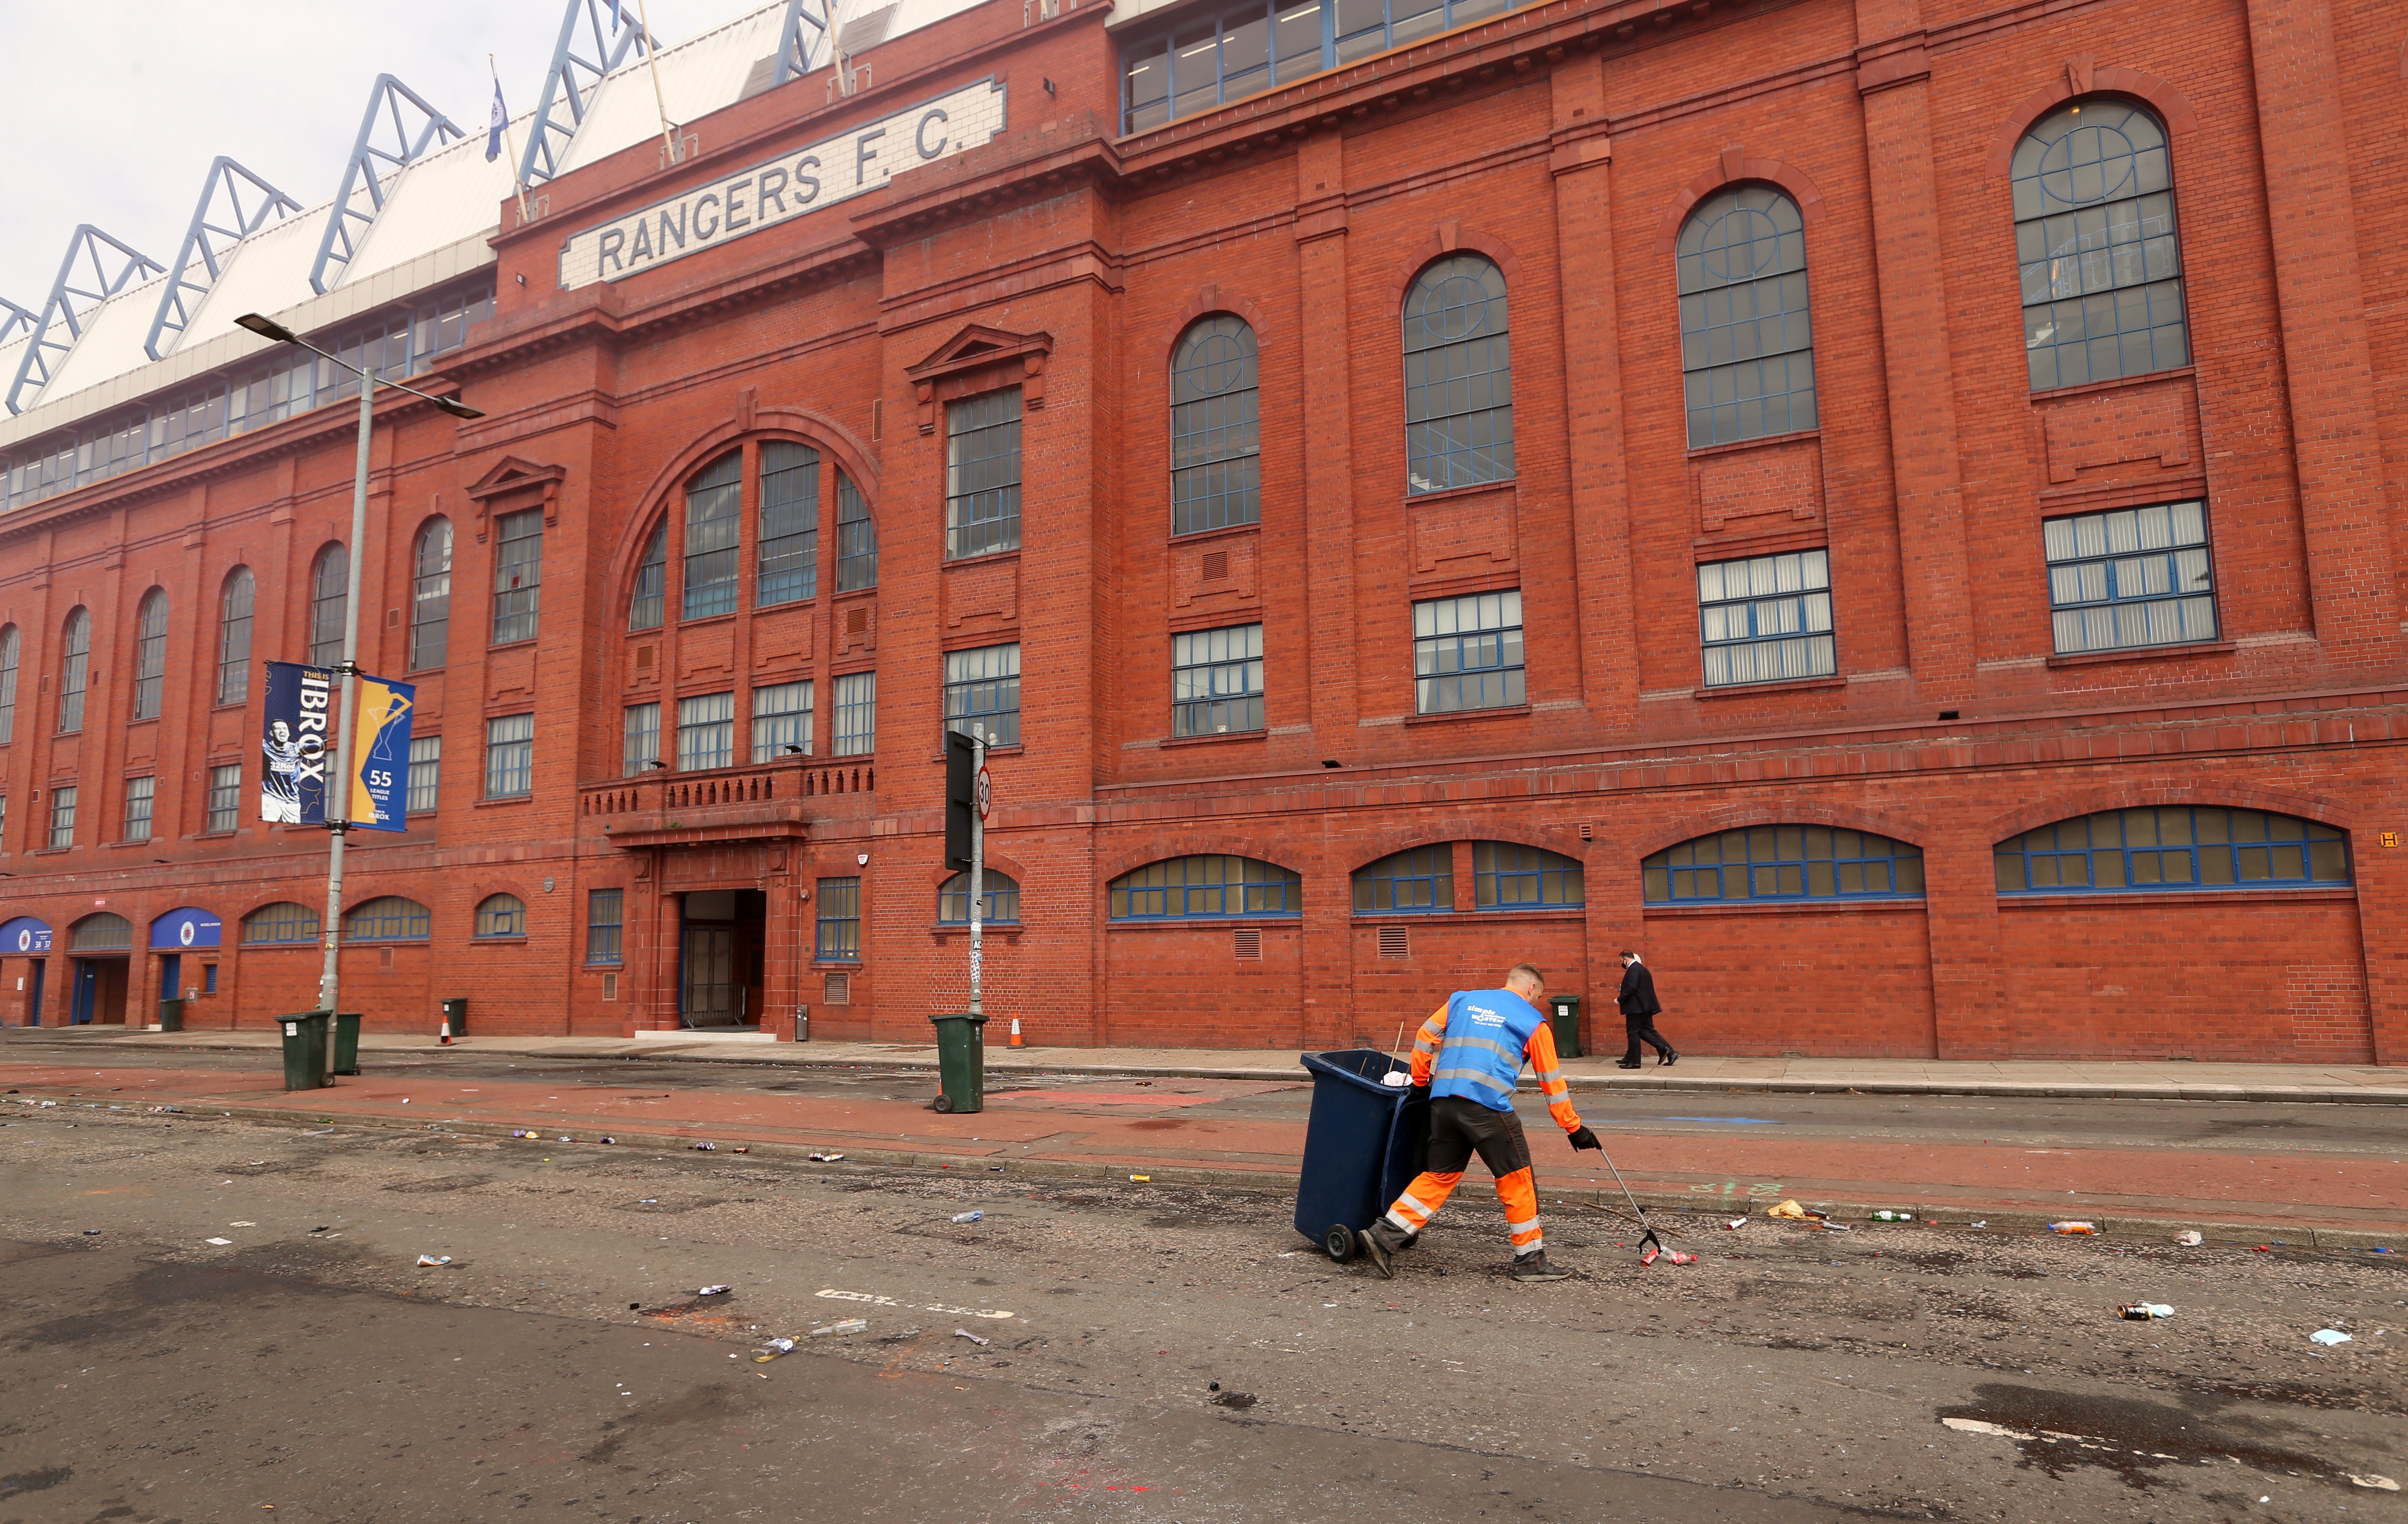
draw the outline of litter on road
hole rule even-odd
[[[982,1218],[983,1215],[982,1211],[973,1211],[968,1213],[957,1215],[951,1219],[953,1224],[967,1224],[980,1222]]]
[[[453,1262],[452,1257],[437,1257],[422,1253],[417,1259],[417,1266],[421,1268],[439,1268],[451,1265]]]
[[[2119,1316],[2126,1320],[2142,1321],[2169,1318],[2175,1315],[2172,1305],[2160,1303],[2137,1302],[2124,1305],[2117,1309]]]
[[[809,1161],[817,1162],[836,1162],[844,1160],[845,1155],[839,1152],[830,1153],[814,1152],[808,1155]]]
[[[2049,1231],[2062,1235],[2096,1235],[2099,1231],[2094,1224],[2085,1221],[2063,1221],[2048,1224]]]
[[[2174,1240],[2175,1244],[2182,1246],[2200,1246],[2203,1244],[2203,1235],[2198,1230],[2186,1229],[2177,1234]]]
[[[818,1337],[829,1335],[847,1335],[867,1330],[868,1325],[866,1319],[855,1318],[843,1320],[822,1328],[810,1330],[810,1337]]]
[[[2353,1342],[2355,1336],[2336,1330],[2326,1329],[2317,1330],[2310,1335],[2311,1340],[2318,1344],[2329,1346]]]
[[[706,1141],[695,1143],[692,1146],[693,1151],[715,1151],[717,1145],[712,1142]]]
[[[957,1328],[953,1330],[954,1336],[966,1339],[982,1347],[989,1346],[992,1342],[989,1338],[978,1335],[964,1329]]]
[[[221,1237],[212,1237],[204,1241],[208,1244],[218,1246],[230,1246],[233,1241]]]
[[[705,1296],[724,1295],[732,1292],[732,1284],[716,1284],[705,1286],[699,1288],[698,1295]]]

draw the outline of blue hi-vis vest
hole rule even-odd
[[[1544,1014],[1510,989],[1459,991],[1450,997],[1445,1038],[1432,1070],[1432,1098],[1458,1096],[1500,1112],[1510,1111],[1518,1074],[1526,1060],[1526,1049],[1535,1030],[1547,1019]]]

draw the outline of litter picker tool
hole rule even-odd
[[[1647,1217],[1644,1209],[1636,1201],[1611,1157],[1600,1143],[1599,1150],[1630,1208],[1629,1218],[1642,1228],[1642,1235],[1639,1241],[1642,1264],[1652,1265],[1658,1254],[1670,1254],[1676,1263],[1687,1263],[1687,1258],[1669,1248],[1662,1242],[1656,1228]],[[1625,1214],[1607,1206],[1603,1209],[1620,1217]],[[1679,1237],[1678,1229],[1667,1229],[1672,1232]]]

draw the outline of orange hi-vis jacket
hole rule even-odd
[[[1522,1053],[1535,1074],[1554,1121],[1569,1134],[1584,1125],[1569,1100],[1569,1087],[1560,1071],[1558,1058],[1549,1025],[1542,1021],[1535,1028]],[[1412,1080],[1416,1088],[1431,1085],[1435,1060],[1445,1043],[1450,1006],[1442,1004],[1431,1014],[1417,1034],[1412,1060]]]

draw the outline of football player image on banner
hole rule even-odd
[[[322,825],[325,822],[326,758],[329,722],[333,705],[333,674],[328,669],[269,661],[265,710],[260,818],[266,823]]]
[[[415,685],[362,674],[358,682],[358,705],[351,730],[353,753],[350,818],[351,827],[398,832],[406,830],[406,793]]]

